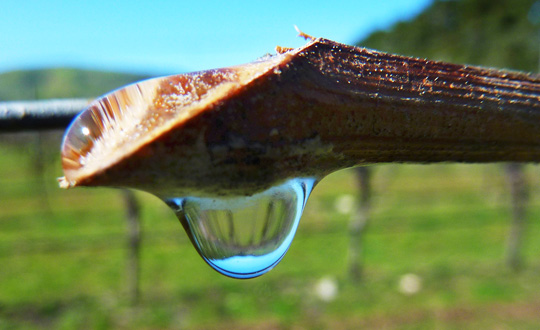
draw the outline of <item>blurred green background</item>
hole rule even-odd
[[[312,193],[292,247],[277,268],[258,279],[243,281],[226,278],[211,270],[197,254],[171,211],[155,197],[137,192],[141,207],[142,235],[140,262],[140,295],[136,304],[129,290],[130,272],[125,203],[119,191],[108,189],[78,189],[66,191],[58,189],[54,178],[61,176],[58,149],[63,132],[32,132],[0,135],[0,329],[23,328],[76,329],[138,328],[143,329],[363,329],[537,329],[540,325],[540,227],[540,178],[538,168],[528,164],[522,169],[528,193],[524,234],[520,239],[521,265],[513,268],[507,264],[507,241],[512,227],[512,196],[503,164],[479,165],[448,164],[438,165],[378,165],[371,169],[372,198],[368,224],[362,238],[361,277],[350,275],[351,234],[350,225],[357,209],[359,188],[356,170],[341,171],[324,179]],[[357,44],[376,49],[439,60],[536,72],[539,61],[540,3],[533,1],[510,1],[465,0],[459,1],[436,1],[413,21],[398,23],[386,31],[377,32]],[[70,97],[93,97],[145,76],[63,69],[11,72],[0,75],[0,100],[40,99]]]

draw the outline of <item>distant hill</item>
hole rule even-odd
[[[408,55],[452,62],[513,69],[534,72],[538,70],[540,42],[540,26],[536,26],[531,22],[531,18],[540,22],[540,17],[534,17],[533,5],[537,0],[435,0],[432,5],[414,19],[396,24],[386,31],[379,31],[358,42],[358,45],[385,51]],[[118,73],[60,68],[40,70],[16,71],[0,74],[0,101],[80,97],[95,97],[132,82],[149,78],[149,76]],[[536,15],[540,15],[540,8]]]
[[[57,69],[30,70],[24,71],[14,71],[0,74],[0,101],[17,100],[47,99],[54,98],[96,97],[127,84],[148,78],[148,76],[122,73],[105,72],[73,69],[61,68]]]
[[[533,72],[538,71],[539,51],[539,25],[535,26],[532,21],[539,21],[540,8],[532,9],[536,0],[435,0],[432,5],[411,21],[396,24],[386,31],[379,31],[372,34],[357,44],[365,47],[412,56],[459,63],[512,69]]]

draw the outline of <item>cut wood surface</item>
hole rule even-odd
[[[83,115],[79,127],[91,127],[91,140],[81,140],[80,133],[68,133],[63,148],[63,164],[66,176],[62,181],[63,186],[98,185],[138,188],[161,196],[251,194],[291,177],[324,176],[339,169],[360,165],[391,162],[490,162],[501,161],[536,162],[540,160],[540,78],[536,75],[444,63],[389,54],[317,38],[301,47],[245,65],[156,79],[135,86],[141,98],[135,101],[128,87],[94,102]],[[132,126],[120,129],[138,133],[140,138],[121,138],[114,125],[124,122]],[[140,112],[139,117],[122,121],[128,106]]]

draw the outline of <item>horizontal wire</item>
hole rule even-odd
[[[127,236],[119,232],[104,234],[79,234],[74,238],[53,238],[49,239],[39,238],[18,240],[13,238],[0,240],[0,259],[13,259],[27,256],[49,254],[60,255],[84,252],[91,253],[110,250],[127,249]],[[464,231],[468,231],[473,228],[487,230],[498,230],[509,227],[510,223],[492,222],[470,224],[462,223],[449,226],[415,228],[405,227],[397,229],[381,228],[367,232],[366,236],[375,237],[408,234],[428,235],[435,237],[435,233],[444,233],[449,234]],[[180,226],[174,233],[169,230],[149,231],[144,233],[144,247],[187,246],[191,244],[183,233]],[[327,228],[323,232],[317,231],[304,230],[303,235],[299,234],[300,240],[307,237],[340,236],[347,236],[349,232],[340,228]],[[10,253],[11,248],[15,249],[17,253]]]
[[[76,115],[88,106],[92,99],[49,99],[51,100],[27,101],[20,101],[0,102],[0,132],[12,132],[34,130],[65,129]]]

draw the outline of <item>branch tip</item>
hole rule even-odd
[[[298,36],[304,38],[305,40],[314,41],[316,38],[301,31],[298,27],[299,26],[294,25],[295,30],[298,32]]]
[[[60,177],[58,178],[57,179],[58,183],[60,188],[65,189],[69,189],[71,186],[70,182],[64,177]]]
[[[279,54],[281,54],[294,50],[294,48],[287,47],[283,47],[278,45],[278,46],[275,47],[275,51]]]

